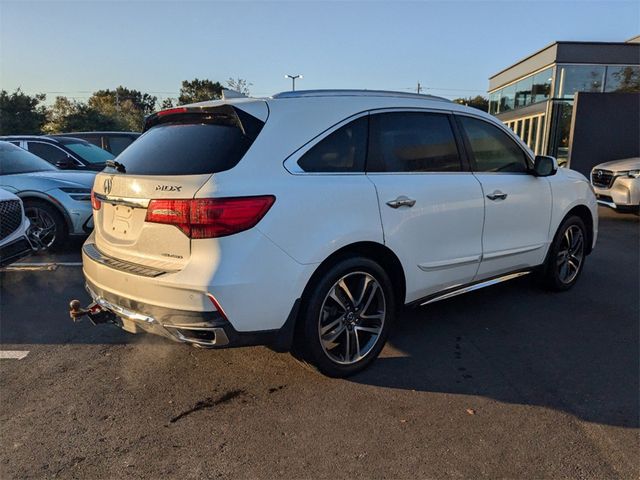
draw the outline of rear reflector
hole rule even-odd
[[[235,197],[211,199],[163,200],[153,200],[149,203],[145,221],[155,223],[175,225],[189,237],[194,239],[213,238],[231,235],[252,228],[263,218],[275,201],[275,197],[271,195],[266,196],[244,197]]]
[[[100,210],[101,206],[101,201],[97,198],[96,198],[94,190],[92,188],[91,193],[91,202],[93,210]]]

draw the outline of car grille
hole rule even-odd
[[[592,171],[591,176],[591,180],[593,185],[597,187],[604,188],[610,188],[615,178],[612,171],[597,169]]]
[[[22,222],[22,209],[19,200],[7,200],[5,201],[0,201],[0,240],[5,238],[18,229]]]

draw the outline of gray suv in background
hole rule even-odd
[[[135,132],[123,132],[101,131],[94,131],[90,132],[76,132],[64,133],[52,135],[54,137],[60,136],[78,138],[84,140],[101,148],[111,153],[115,156],[119,155],[119,154],[141,135],[141,133]]]
[[[70,170],[100,171],[105,168],[107,160],[112,160],[114,155],[82,139],[60,136],[15,135],[0,137],[0,140],[6,141],[27,151],[45,160],[59,169]]]

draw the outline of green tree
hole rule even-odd
[[[169,109],[174,107],[175,106],[174,99],[170,98],[165,98],[161,103],[161,109]]]
[[[210,100],[221,98],[223,87],[219,82],[212,82],[211,80],[205,79],[201,80],[197,78],[191,81],[186,80],[182,82],[178,103],[180,105]]]
[[[94,92],[87,102],[88,106],[100,113],[104,116],[112,118],[117,126],[116,130],[125,130],[138,131],[142,128],[145,116],[151,114],[155,109],[157,97],[135,90],[131,90],[121,86],[113,90],[101,90]]]
[[[488,112],[489,106],[489,100],[481,95],[478,95],[474,97],[462,98],[458,98],[452,101],[456,103],[476,108],[483,111]]]
[[[117,118],[102,112],[96,108],[84,103],[71,100],[66,97],[58,96],[54,103],[49,109],[48,114],[48,122],[44,125],[43,130],[46,133],[61,133],[75,131],[114,130],[125,130],[126,126],[119,122]]]
[[[104,105],[115,107],[126,105],[130,105],[134,109],[140,111],[143,116],[151,114],[155,109],[157,97],[135,90],[131,90],[122,86],[120,86],[113,90],[99,90],[93,93],[88,102],[88,104],[101,109]]]
[[[46,108],[42,104],[47,97],[43,94],[38,94],[31,96],[23,93],[19,87],[16,91],[10,94],[4,90],[0,91],[0,134],[4,135],[17,134],[38,134],[46,121]]]
[[[249,87],[253,85],[246,80],[239,77],[235,79],[230,77],[226,82],[229,89],[233,90],[248,96],[250,95],[250,91]]]

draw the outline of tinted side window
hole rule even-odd
[[[413,112],[396,112],[372,115],[370,119],[370,144],[367,170],[373,172],[448,172],[461,170],[461,163],[455,139],[448,116],[444,114]]]
[[[129,137],[120,136],[108,137],[109,151],[115,155],[119,155],[124,149],[132,143],[134,139]]]
[[[66,160],[68,156],[66,152],[57,147],[45,143],[35,142],[28,142],[28,150],[32,153],[44,159],[53,164],[57,163],[55,162]]]
[[[365,163],[367,143],[368,117],[362,117],[347,124],[329,135],[313,147],[298,160],[298,165],[306,172],[363,172]]]
[[[485,121],[464,116],[459,116],[460,120],[467,136],[476,165],[476,171],[483,172],[526,172],[528,168],[524,151],[504,132],[497,127]]]

